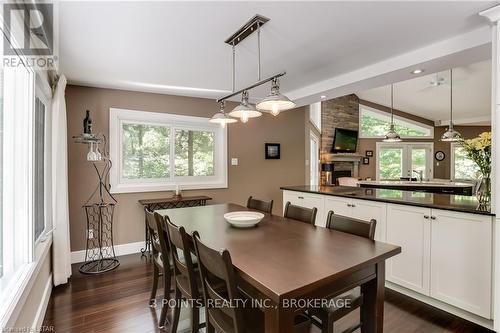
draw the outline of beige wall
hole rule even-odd
[[[448,127],[435,127],[434,132],[434,140],[428,139],[423,139],[419,140],[413,139],[409,139],[404,141],[419,142],[434,142],[434,152],[439,151],[443,151],[446,155],[444,160],[440,162],[436,161],[433,155],[434,171],[434,178],[439,178],[450,179],[450,143],[443,142],[439,141],[441,136]],[[381,142],[381,139],[359,139],[358,146],[358,152],[364,155],[367,150],[372,150],[374,153],[374,157],[370,158],[370,165],[360,165],[360,178],[364,179],[368,177],[375,179],[376,175],[376,142]],[[454,126],[462,135],[466,139],[473,138],[485,131],[490,131],[492,127],[486,126]]]
[[[231,157],[239,158],[239,166],[228,166],[229,187],[224,189],[185,191],[184,195],[206,194],[213,198],[212,203],[232,202],[244,205],[249,195],[261,198],[274,200],[274,214],[281,214],[282,200],[280,186],[289,185],[299,185],[305,183],[305,133],[304,128],[305,112],[304,107],[282,113],[276,118],[266,114],[258,119],[251,119],[248,124],[236,123],[228,126],[228,163]],[[86,225],[84,213],[81,207],[96,185],[96,176],[86,159],[87,146],[73,143],[71,137],[82,132],[82,122],[86,108],[90,110],[95,132],[101,132],[107,135],[109,130],[109,107],[197,116],[210,117],[218,108],[214,100],[157,94],[75,86],[68,86],[66,92],[68,127],[69,190],[71,246],[72,251],[84,249],[85,231]],[[115,212],[114,229],[114,243],[121,244],[142,241],[144,237],[144,214],[142,208],[138,203],[138,199],[169,197],[171,192],[149,192],[149,193],[116,194],[118,204]],[[264,160],[264,146],[266,142],[281,143],[281,160]]]

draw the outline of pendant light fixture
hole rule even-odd
[[[456,142],[462,140],[462,137],[460,133],[454,129],[453,118],[453,78],[452,69],[450,69],[450,121],[449,126],[445,133],[441,136],[441,141],[448,142]]]
[[[232,46],[232,76],[233,88],[231,93],[217,100],[218,103],[222,102],[237,95],[241,94],[241,103],[226,115],[220,112],[212,117],[214,123],[223,115],[237,118],[241,118],[242,122],[246,123],[248,119],[263,116],[259,110],[269,112],[274,116],[278,115],[281,111],[293,108],[297,105],[287,97],[279,92],[279,83],[278,79],[286,74],[286,72],[281,72],[261,80],[261,54],[260,27],[270,20],[262,15],[255,15],[239,29],[224,42]],[[258,81],[251,85],[236,91],[235,90],[235,46],[254,33],[257,32],[257,74]],[[271,91],[269,95],[255,106],[248,101],[248,91],[264,84],[271,81]],[[229,121],[224,122],[229,124]]]
[[[248,122],[248,119],[262,116],[262,113],[256,109],[254,105],[249,103],[248,100],[248,93],[247,91],[243,91],[242,95],[242,99],[241,103],[234,108],[229,114],[230,118],[231,117],[241,118],[241,121],[244,123]]]
[[[229,123],[233,123],[237,122],[237,120],[228,116],[225,111],[225,103],[221,101],[220,106],[220,110],[208,121],[214,123],[219,123],[223,128]]]
[[[383,140],[385,142],[401,142],[402,140],[399,134],[395,131],[394,122],[393,107],[394,109],[393,92],[393,84],[391,84],[391,122],[389,131],[385,136]]]
[[[294,108],[297,105],[293,102],[286,96],[280,93],[279,88],[279,81],[277,77],[272,80],[272,85],[270,94],[265,98],[257,104],[257,109],[268,111],[270,111],[272,115],[277,116],[282,110],[286,110]]]

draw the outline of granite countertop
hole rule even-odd
[[[368,188],[337,186],[325,186],[304,185],[300,186],[285,186],[280,189],[285,190],[337,196],[342,197],[391,203],[440,209],[477,214],[494,216],[495,214],[491,213],[489,208],[487,209],[480,208],[476,196],[467,196],[408,191],[390,189]]]
[[[359,181],[358,184],[371,185],[394,186],[422,187],[461,187],[459,188],[468,187],[472,187],[475,185],[471,183],[462,182],[440,181],[432,181],[434,180],[428,181],[377,181],[371,180],[373,181]]]

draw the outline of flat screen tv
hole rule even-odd
[[[356,152],[358,137],[358,131],[346,129],[336,128],[331,151],[333,153],[354,153]]]

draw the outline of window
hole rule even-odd
[[[421,172],[423,179],[432,179],[432,159],[433,143],[391,143],[377,142],[377,180],[400,180],[401,177],[410,178],[408,177],[419,178]]]
[[[374,109],[361,104],[359,106],[359,138],[383,138],[389,129],[390,121],[390,114],[385,112]],[[428,125],[400,117],[395,115],[394,117],[394,121],[396,132],[403,138],[434,138],[434,131],[433,127]]]
[[[479,169],[476,163],[469,159],[463,149],[459,143],[451,143],[451,178],[455,180],[474,180],[478,179]]]
[[[51,111],[52,93],[49,84],[37,74],[36,79],[34,114],[33,118],[34,124],[34,183],[34,233],[35,247],[40,242],[44,242],[52,228],[52,211],[51,188],[52,165],[49,156],[51,156],[51,119],[52,121]]]
[[[208,118],[174,115],[170,114],[117,109],[111,108],[110,113],[110,155],[114,165],[111,171],[111,190],[115,193],[173,190],[177,184],[183,189],[222,188],[227,187],[227,146],[226,142],[227,130],[218,125],[208,122]]]
[[[45,138],[45,106],[40,99],[36,96],[35,100],[34,131],[34,150],[35,154],[34,159],[34,205],[35,203],[34,212],[34,221],[35,225],[34,229],[35,237],[34,235],[35,242],[41,235],[45,228],[45,164],[44,154]]]
[[[312,131],[310,131],[310,180],[309,184],[312,185],[318,185],[319,181],[319,137]]]
[[[317,131],[321,131],[321,102],[317,102],[310,105],[309,110],[309,116],[310,122],[319,130]]]
[[[1,212],[0,219],[1,231],[0,314],[0,324],[4,323],[9,316],[20,295],[20,291],[33,261],[34,239],[34,174],[34,130],[35,126],[34,115],[34,72],[23,66],[7,67],[1,69],[1,118],[1,151],[2,155],[1,192]]]

